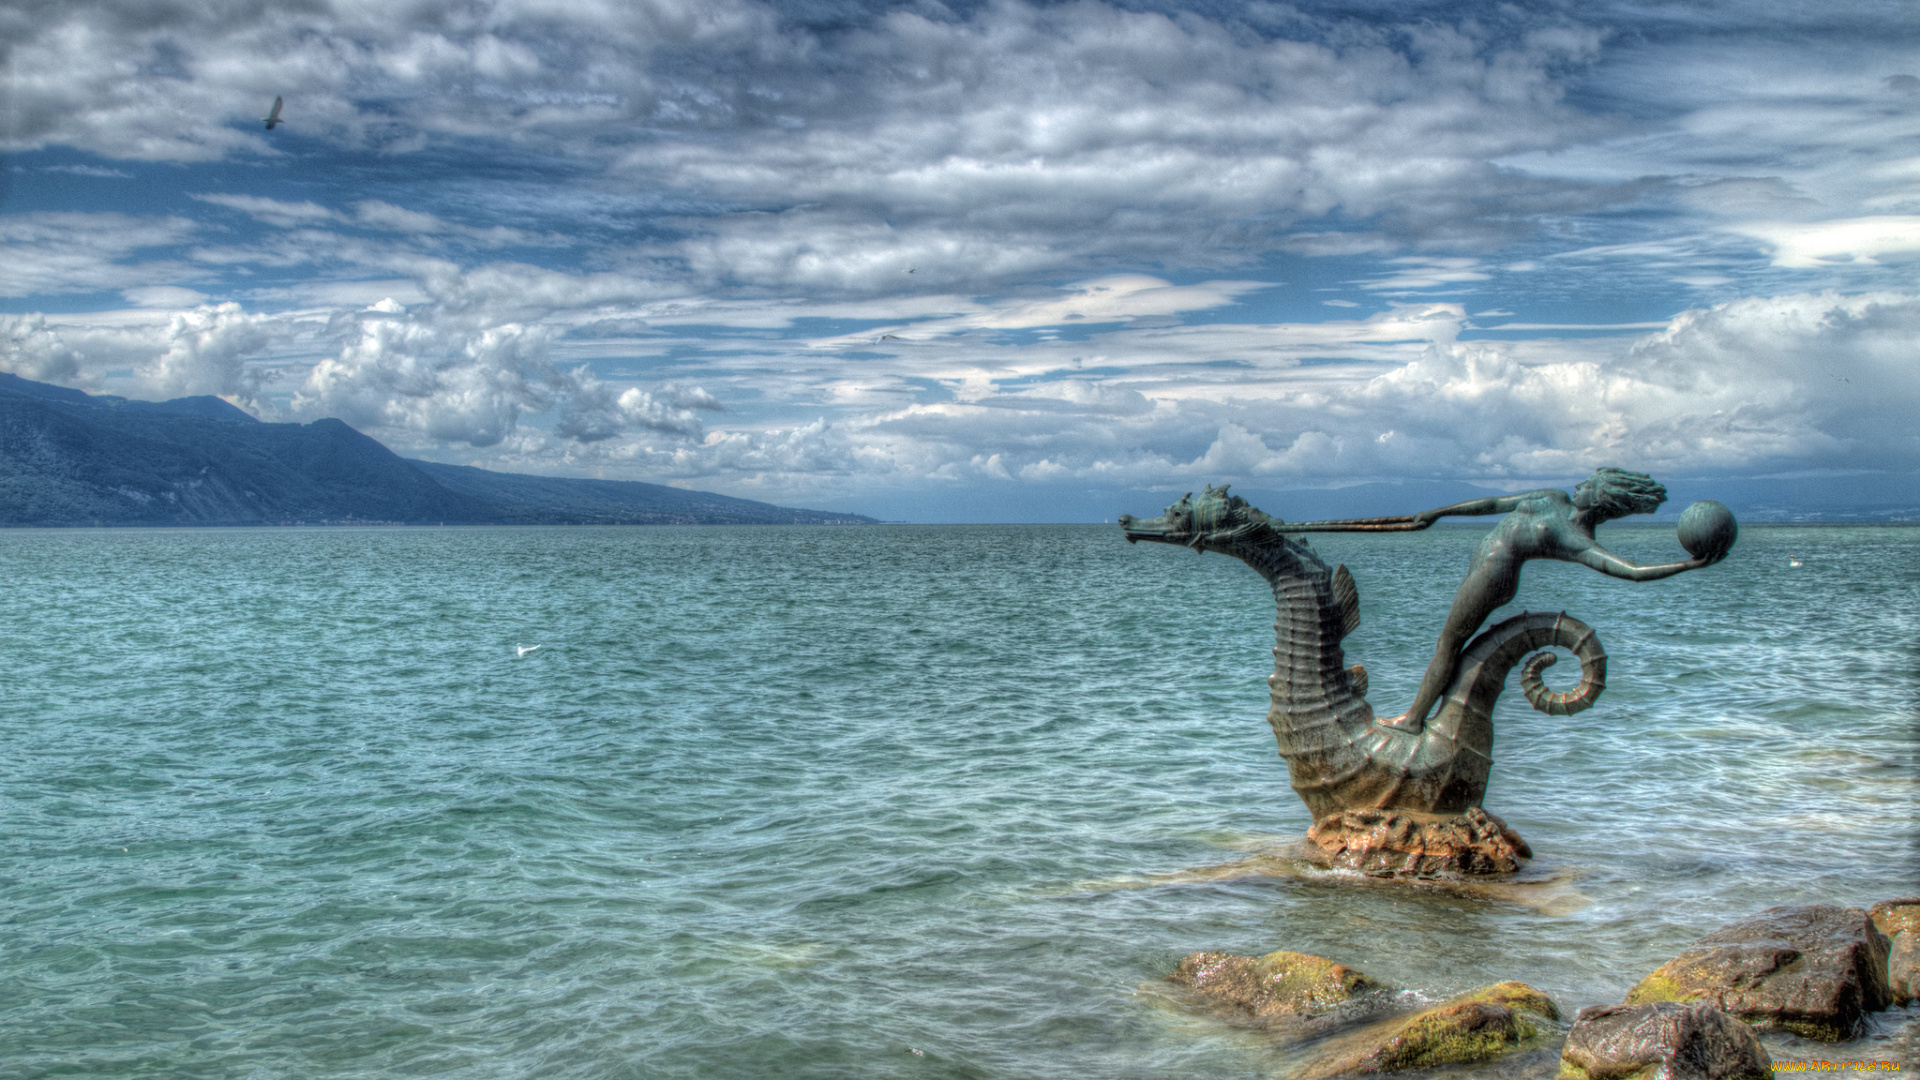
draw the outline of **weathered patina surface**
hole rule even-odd
[[[1532,653],[1555,646],[1571,651],[1582,663],[1582,679],[1576,689],[1556,695],[1538,681],[1538,664],[1529,665],[1523,687],[1536,708],[1562,716],[1590,707],[1605,685],[1606,655],[1592,629],[1565,614],[1528,613],[1512,617],[1478,635],[1465,649],[1438,711],[1415,732],[1382,724],[1367,699],[1364,668],[1347,665],[1340,642],[1359,625],[1359,593],[1346,567],[1329,568],[1307,544],[1289,535],[1286,526],[1222,487],[1181,499],[1155,520],[1120,518],[1126,537],[1228,554],[1248,564],[1269,582],[1277,603],[1275,661],[1268,718],[1289,767],[1291,783],[1317,822],[1352,809],[1394,809],[1455,816],[1481,804],[1492,762],[1492,709],[1510,671]]]

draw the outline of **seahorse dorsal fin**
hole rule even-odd
[[[1360,622],[1359,604],[1357,588],[1347,568],[1342,563],[1336,569],[1332,577],[1331,587],[1333,607],[1339,618],[1339,637],[1343,639],[1357,628]]]

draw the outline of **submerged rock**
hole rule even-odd
[[[1920,997],[1920,897],[1878,902],[1870,910],[1869,914],[1876,928],[1889,939],[1888,978],[1892,1004],[1903,1006]]]
[[[1220,952],[1197,952],[1182,959],[1169,979],[1212,1000],[1244,1012],[1257,1019],[1313,1015],[1328,1012],[1362,994],[1382,988],[1380,984],[1355,969],[1321,957],[1289,951],[1277,951],[1257,958]]]
[[[1709,1003],[1654,1002],[1645,1004],[1604,1006],[1581,1010],[1562,1050],[1561,1080],[1772,1080],[1771,1059],[1747,1025]]]
[[[1862,909],[1825,905],[1773,907],[1754,917],[1716,930],[1646,977],[1627,994],[1626,1004],[1707,1001],[1749,1023],[1782,1029],[1816,1040],[1839,1043],[1859,1034],[1866,1014],[1888,1007],[1888,942]]]
[[[1543,1024],[1559,1020],[1558,1010],[1546,994],[1526,984],[1509,981],[1464,994],[1420,1012],[1372,1024],[1352,1034],[1337,1038],[1329,1050],[1298,1073],[1298,1080],[1317,1080],[1349,1074],[1395,1072],[1493,1060],[1539,1041],[1543,1034]]]
[[[1307,834],[1334,866],[1377,875],[1485,875],[1513,873],[1533,855],[1523,839],[1498,818],[1477,806],[1457,815],[1433,814],[1402,810],[1360,809],[1329,815],[1317,821]]]

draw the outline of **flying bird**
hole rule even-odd
[[[284,99],[277,95],[268,115],[262,118],[267,130],[272,130],[276,125],[284,123],[280,116]]]
[[[536,650],[542,646],[537,644],[532,646],[523,646],[516,644],[517,656],[522,658],[529,653]]]

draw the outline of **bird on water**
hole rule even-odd
[[[522,658],[529,653],[536,650],[542,646],[537,644],[532,646],[523,646],[516,644],[517,656]]]

